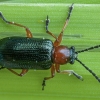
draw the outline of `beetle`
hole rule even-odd
[[[69,8],[69,10],[67,18],[63,27],[58,37],[57,37],[48,30],[48,26],[50,21],[48,16],[47,14],[46,23],[46,33],[50,35],[54,38],[55,38],[55,41],[53,43],[50,39],[34,38],[33,37],[31,31],[26,26],[13,22],[6,20],[2,13],[0,11],[0,16],[4,22],[8,23],[9,24],[24,28],[26,31],[26,33],[27,37],[14,36],[12,37],[7,37],[0,40],[0,65],[2,66],[0,69],[6,68],[13,73],[19,76],[22,76],[27,73],[29,69],[44,70],[50,69],[51,67],[51,76],[49,77],[45,77],[43,80],[42,86],[42,90],[44,90],[45,82],[45,81],[54,77],[55,75],[55,71],[59,73],[67,73],[67,74],[76,76],[78,79],[83,80],[83,77],[72,70],[66,70],[60,71],[60,65],[63,65],[68,63],[73,64],[74,64],[75,60],[79,62],[85,68],[100,82],[100,80],[97,75],[84,64],[78,59],[78,53],[84,52],[95,48],[99,48],[100,46],[100,45],[95,46],[79,51],[75,51],[75,47],[73,46],[69,47],[62,45],[60,45],[61,41],[62,41],[63,33],[68,24],[72,10],[73,10],[73,3]],[[13,69],[22,69],[22,71],[20,74],[14,71]]]

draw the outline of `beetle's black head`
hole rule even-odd
[[[70,49],[70,62],[69,60],[70,64],[74,64],[75,60],[77,57],[77,53],[75,53],[75,47],[73,45]]]

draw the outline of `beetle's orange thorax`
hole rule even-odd
[[[69,61],[70,57],[70,50],[65,46],[61,45],[57,47],[54,47],[53,54],[53,62],[57,64],[65,64]]]

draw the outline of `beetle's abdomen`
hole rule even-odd
[[[0,65],[1,65],[7,68],[22,69],[47,69],[51,67],[52,63],[52,52],[53,46],[52,41],[51,41],[48,39],[31,38],[22,37],[9,37],[5,38],[1,40],[0,41]]]

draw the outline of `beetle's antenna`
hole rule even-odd
[[[78,54],[79,53],[91,50],[97,48],[99,48],[100,46],[100,45],[97,45],[86,49],[75,52],[76,53]]]
[[[100,78],[90,69],[77,58],[76,57],[76,61],[78,61],[82,66],[83,64],[83,67],[91,73],[100,83]]]

